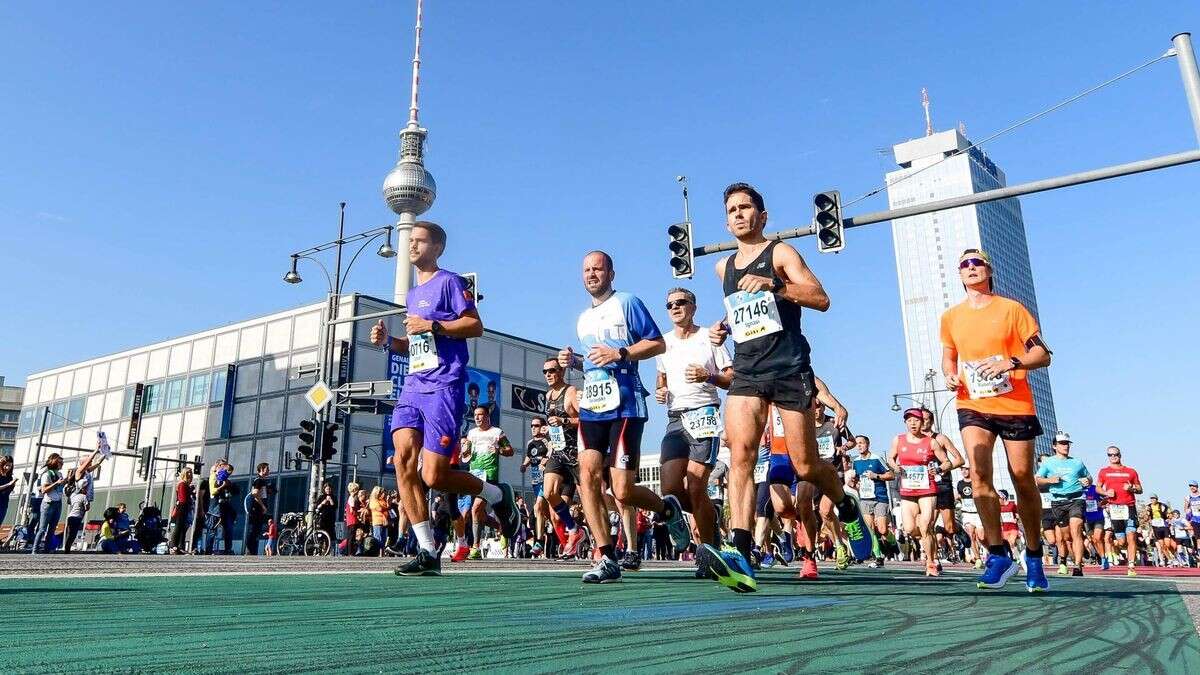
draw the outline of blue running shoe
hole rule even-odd
[[[780,552],[780,556],[785,563],[789,564],[793,562],[795,557],[794,548],[794,542],[791,533],[784,533],[781,539]]]
[[[873,534],[862,514],[857,497],[851,493],[846,492],[847,502],[838,506],[838,517],[842,522],[848,538],[852,554],[859,562],[871,559],[874,554],[875,542]],[[852,503],[852,508],[844,504]]]
[[[690,528],[684,516],[684,512],[677,498],[672,495],[667,495],[663,499],[671,511],[671,515],[666,522],[668,531],[677,552],[687,548],[692,542]]]
[[[761,567],[764,568],[769,568],[773,567],[776,563],[776,558],[769,552],[762,556]]]
[[[1011,558],[1001,555],[989,554],[985,564],[984,574],[977,580],[977,587],[981,589],[1001,589],[1007,582],[1019,569],[1019,564]],[[1038,570],[1042,569],[1038,560]]]
[[[698,550],[697,557],[700,564],[707,567],[712,577],[716,579],[720,584],[740,593],[749,593],[757,590],[757,584],[754,573],[749,564],[740,553],[732,549],[718,551],[710,545],[705,544]]]
[[[1110,565],[1109,557],[1105,556],[1101,556],[1101,564],[1102,570],[1108,570]]]
[[[1041,558],[1033,558],[1025,555],[1026,571],[1026,585],[1028,592],[1033,593],[1045,592],[1048,588],[1048,582],[1043,569],[1043,563]]]

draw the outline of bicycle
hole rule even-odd
[[[328,555],[332,548],[332,543],[328,533],[320,530],[307,531],[305,514],[297,512],[283,514],[280,519],[281,529],[278,536],[277,547],[278,555],[283,556],[302,555],[310,557]]]

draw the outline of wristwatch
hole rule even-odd
[[[1013,370],[1020,369],[1022,365],[1021,361],[1015,356],[1010,357],[1010,362],[1013,368]]]
[[[436,335],[441,334],[444,329],[443,325],[438,321],[431,321],[431,332]]]
[[[621,359],[624,360],[629,360],[629,350],[625,347],[621,347],[618,351]]]
[[[771,291],[775,293],[783,289],[786,285],[784,281],[779,277],[775,277],[773,281]]]

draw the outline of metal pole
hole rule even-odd
[[[1200,161],[1200,149],[1183,152],[1052,178],[982,192],[903,208],[868,213],[843,220],[844,228],[850,228],[938,211],[1000,200],[1019,196],[1191,163]],[[815,225],[792,229],[763,235],[769,240],[781,240],[807,236],[815,234]],[[696,247],[693,255],[700,256],[737,249],[737,241]]]
[[[407,294],[412,284],[412,266],[408,256],[410,244],[412,227],[416,220],[415,215],[410,213],[401,214],[396,226],[397,242],[396,249],[397,253],[396,272],[394,288],[394,302],[399,305],[406,305]]]
[[[148,475],[145,496],[143,504],[143,508],[151,504],[153,484],[155,477],[155,459],[157,454],[158,442],[158,437],[154,436],[148,460],[148,468],[147,466]]]
[[[1198,141],[1200,141],[1200,73],[1192,46],[1190,33],[1185,32],[1175,35],[1172,39],[1194,128]]]
[[[23,525],[28,523],[31,510],[31,502],[34,495],[35,485],[37,475],[50,411],[48,406],[43,409],[43,416],[41,421],[37,443],[35,449],[34,459],[29,473],[30,477],[28,488],[23,496],[23,503],[18,506],[18,518],[14,520],[14,533],[18,524]],[[27,533],[27,541],[32,542],[33,533]]]

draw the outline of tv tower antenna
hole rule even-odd
[[[432,176],[424,167],[423,160],[424,144],[428,131],[419,124],[418,116],[419,111],[420,54],[423,24],[423,0],[416,0],[415,44],[412,65],[411,96],[408,123],[400,135],[400,150],[398,162],[385,179],[382,191],[389,208],[399,216],[397,227],[397,265],[394,292],[394,302],[405,305],[408,291],[412,284],[412,269],[408,256],[411,228],[417,217],[426,212],[432,206],[436,196],[436,184]]]
[[[933,135],[933,130],[930,111],[930,101],[926,87],[921,89],[922,98],[922,104],[924,111],[926,126],[925,136],[929,136]]]

